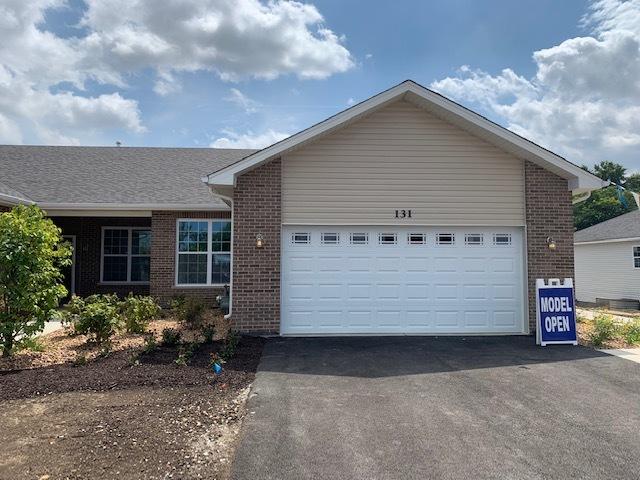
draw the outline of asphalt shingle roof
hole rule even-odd
[[[0,145],[0,193],[29,199],[37,203],[106,204],[146,204],[223,205],[222,201],[215,199],[201,181],[202,177],[236,162],[255,151],[242,149],[184,148],[28,146]]]
[[[635,210],[576,232],[574,233],[574,242],[584,242],[604,240],[610,240],[626,238],[636,238],[640,237],[640,210]]]

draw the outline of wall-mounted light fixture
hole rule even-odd
[[[256,237],[256,247],[259,248],[263,248],[264,244],[264,238],[262,234],[257,234]]]
[[[550,236],[546,239],[548,247],[551,250],[555,250],[557,245],[556,244],[555,239],[554,241],[553,237]]]

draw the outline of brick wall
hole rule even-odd
[[[278,333],[280,322],[280,246],[281,224],[281,160],[275,160],[239,177],[234,192],[234,252],[233,275],[233,315],[234,327],[240,331],[250,333]],[[264,247],[259,250],[256,246],[256,234],[263,234],[265,241]]]
[[[102,231],[103,226],[142,227],[151,225],[150,218],[135,217],[131,218],[97,217],[51,217],[55,224],[62,229],[63,235],[76,235],[75,270],[75,291],[77,295],[84,296],[96,293],[115,293],[124,296],[131,292],[135,294],[149,295],[149,285],[100,285],[100,270]]]
[[[177,218],[230,218],[230,212],[211,211],[185,212],[153,211],[151,219],[152,237],[151,260],[151,282],[150,291],[152,296],[156,297],[162,305],[166,305],[175,297],[181,295],[200,298],[209,305],[213,305],[216,296],[222,292],[221,288],[205,287],[175,287]]]
[[[559,278],[574,277],[573,215],[571,193],[568,189],[567,181],[548,171],[528,161],[525,164],[525,177],[528,277],[529,315],[530,332],[534,334],[536,322],[535,282],[536,278]],[[556,250],[549,250],[546,238],[550,236],[555,240],[557,246]]]

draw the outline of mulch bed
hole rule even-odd
[[[66,362],[36,368],[5,370],[0,373],[0,431],[3,439],[0,451],[0,479],[131,479],[200,478],[225,479],[228,472],[249,386],[254,378],[264,342],[262,338],[242,337],[234,357],[225,365],[222,375],[215,375],[209,365],[211,353],[220,350],[220,342],[198,346],[187,366],[176,365],[177,347],[160,347],[151,353],[136,356],[141,347],[125,349],[94,359],[83,365]]]

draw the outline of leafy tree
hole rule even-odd
[[[640,192],[640,173],[636,173],[627,177],[625,184],[624,182],[624,187],[629,190],[637,193]]]
[[[619,164],[609,161],[602,161],[594,166],[594,173],[599,177],[604,180],[608,180],[619,185],[621,185],[625,182],[626,168]]]
[[[12,211],[0,214],[0,345],[4,356],[10,356],[16,344],[18,337],[28,339],[43,330],[45,322],[67,292],[63,284],[63,275],[60,268],[71,264],[71,247],[63,241],[60,229],[50,220],[44,217],[42,210],[35,206],[17,206]]]
[[[615,217],[636,209],[637,207],[632,197],[628,192],[624,192],[628,207],[626,207],[619,201],[617,192],[615,187],[608,187],[603,189],[592,192],[590,198],[574,205],[574,224],[577,230],[580,230],[601,222]]]

